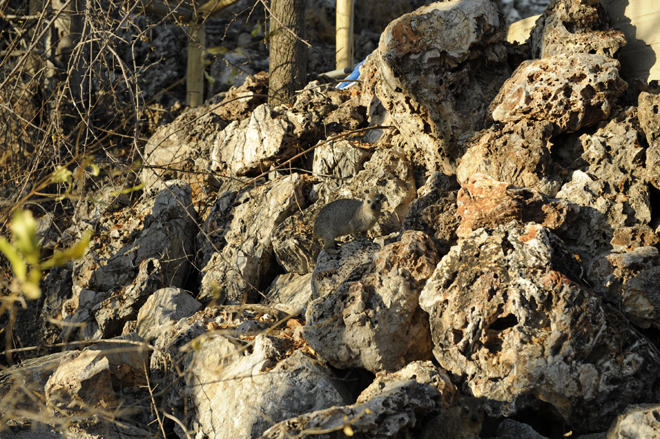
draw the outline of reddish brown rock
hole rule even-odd
[[[553,126],[550,122],[540,121],[523,120],[515,124],[511,123],[504,126],[495,126],[483,132],[471,141],[467,150],[461,159],[456,173],[458,182],[461,186],[465,185],[471,176],[478,173],[488,175],[498,181],[506,182],[518,187],[535,188],[550,196],[554,196],[561,186],[561,169],[554,165],[550,152],[550,145],[549,140],[553,131]]]
[[[614,107],[616,98],[626,90],[628,84],[619,77],[620,66],[617,60],[601,55],[578,54],[568,56],[562,55],[536,60],[523,62],[506,82],[490,105],[493,120],[505,122],[514,122],[524,119],[548,121],[554,123],[556,132],[573,132],[608,118]]]
[[[462,218],[460,226],[456,232],[459,237],[466,237],[475,230],[482,227],[489,229],[515,221],[523,223],[534,222],[552,229],[560,229],[566,222],[573,209],[570,203],[563,200],[550,200],[536,190],[525,188],[517,188],[508,183],[496,181],[492,177],[481,174],[474,174],[458,193],[457,204],[458,208],[457,212]]]

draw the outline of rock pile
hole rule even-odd
[[[78,223],[65,232],[70,239],[89,227],[95,238],[85,258],[65,269],[51,272],[45,282],[39,322],[61,317],[60,341],[79,340],[90,346],[26,360],[0,374],[0,410],[22,410],[33,404],[30,395],[43,395],[42,411],[50,420],[37,427],[56,438],[83,431],[86,437],[151,437],[173,431],[178,437],[241,438],[325,437],[413,438],[430,418],[449,408],[458,393],[484,398],[487,417],[481,437],[650,437],[660,431],[660,254],[660,94],[631,87],[619,75],[618,51],[626,43],[622,33],[610,29],[604,9],[594,0],[555,0],[538,21],[527,45],[513,46],[504,41],[505,23],[490,0],[459,0],[429,4],[390,23],[376,50],[363,65],[360,85],[341,91],[313,81],[289,105],[273,108],[259,99],[268,77],[256,74],[223,101],[188,111],[153,136],[147,147],[143,197],[136,205],[121,205],[109,190],[94,197],[108,203],[80,207]],[[311,232],[315,216],[325,204],[340,198],[359,198],[364,188],[375,188],[388,199],[368,242],[344,238],[337,256],[328,254]],[[53,342],[52,330],[28,336],[35,328],[19,319],[15,331],[36,345]],[[67,415],[86,419],[75,423]]]

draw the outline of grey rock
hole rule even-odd
[[[372,156],[372,151],[365,148],[356,147],[346,140],[337,140],[339,141],[330,142],[315,149],[312,169],[314,174],[324,176],[333,176],[341,178],[350,178],[354,176],[363,169],[363,165]]]
[[[505,419],[498,427],[498,432],[497,439],[549,439],[538,433],[529,425],[509,419]]]
[[[502,44],[504,22],[500,20],[494,4],[486,0],[468,0],[459,2],[437,2],[405,15],[392,22],[382,34],[378,48],[377,65],[380,77],[376,93],[399,130],[406,138],[412,150],[416,149],[422,153],[425,168],[430,171],[440,171],[450,175],[454,173],[454,162],[458,156],[456,148],[458,138],[465,132],[482,130],[487,114],[486,104],[494,98],[507,76],[506,50]]]
[[[427,320],[417,305],[418,293],[437,263],[438,256],[431,240],[421,232],[409,231],[404,233],[400,241],[386,246],[378,252],[364,252],[363,258],[351,257],[364,260],[361,266],[355,263],[341,264],[341,272],[334,276],[344,282],[332,284],[324,278],[322,271],[315,272],[313,276],[323,279],[323,287],[315,291],[321,296],[308,305],[303,336],[321,357],[337,368],[364,368],[372,372],[398,370],[411,361],[428,359],[431,347],[428,332]],[[336,273],[334,269],[328,269],[330,276]]]
[[[254,188],[247,188],[236,197],[232,204],[231,215],[224,215],[230,208],[214,210],[218,214],[213,219],[216,229],[223,228],[223,238],[226,243],[224,247],[215,251],[201,271],[201,288],[197,299],[204,303],[216,298],[218,304],[230,303],[231,304],[242,303],[245,295],[254,299],[257,290],[267,287],[275,276],[270,277],[276,266],[272,242],[273,232],[282,221],[299,209],[305,207],[305,201],[302,195],[303,180],[297,173]],[[203,235],[198,240],[204,240]]]
[[[615,100],[627,89],[627,84],[619,75],[620,64],[617,60],[601,55],[577,54],[568,56],[562,55],[523,62],[506,82],[490,105],[489,110],[494,120],[504,122],[517,122],[524,119],[552,122],[555,127],[555,134],[563,132],[573,132],[596,123],[609,117],[615,107]]]
[[[341,383],[333,377],[329,369],[299,351],[278,363],[277,359],[282,353],[276,340],[260,335],[255,340],[252,353],[248,354],[246,350],[240,349],[223,337],[218,337],[204,342],[200,350],[192,355],[187,369],[189,377],[185,391],[194,406],[195,422],[199,424],[199,431],[217,438],[258,437],[273,424],[306,413],[348,403]]]
[[[289,314],[298,315],[298,314],[305,315],[307,304],[312,300],[311,273],[302,275],[291,273],[277,276],[266,292],[267,303]]]
[[[562,242],[545,228],[535,224],[520,226],[513,223],[492,230],[478,229],[458,243],[440,262],[420,295],[420,306],[429,313],[436,360],[449,372],[464,376],[474,396],[487,398],[490,415],[509,416],[526,408],[540,409],[542,403],[551,405],[562,421],[578,431],[596,431],[606,429],[628,403],[651,401],[656,397],[653,390],[660,366],[660,355],[655,347],[633,329],[623,315],[607,305],[580,284],[580,266]]]
[[[202,305],[185,291],[179,288],[168,287],[158,290],[151,295],[140,309],[137,316],[137,322],[136,331],[145,341],[149,342],[158,336],[163,329],[163,325],[167,325],[192,315],[201,308]]]
[[[557,0],[552,2],[537,21],[530,35],[530,44],[534,58],[546,58],[558,55],[570,55],[582,53],[596,54],[616,58],[619,52],[627,43],[622,31],[611,29],[609,25],[610,21],[605,10],[598,2],[586,1],[575,2],[568,0]]]
[[[626,409],[617,419],[605,436],[606,439],[643,438],[659,437],[660,433],[660,405],[656,403],[650,404],[629,405]]]

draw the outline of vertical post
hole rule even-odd
[[[204,20],[198,21],[193,17],[188,27],[188,51],[187,70],[186,87],[187,91],[186,96],[186,102],[191,107],[196,107],[202,104],[204,99],[204,69],[202,57],[205,44],[205,27]]]
[[[336,9],[336,69],[342,69],[350,66],[354,64],[353,56],[353,46],[354,0],[337,0]]]

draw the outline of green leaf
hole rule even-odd
[[[257,24],[256,24],[251,32],[251,34],[253,37],[257,37],[260,32],[261,32],[262,28],[261,22],[259,20]]]
[[[25,261],[19,254],[15,248],[4,238],[0,236],[0,252],[2,252],[9,261],[12,267],[12,269],[15,275],[21,282],[26,279],[27,269],[27,265]]]
[[[211,86],[215,83],[216,80],[210,74],[205,71],[204,70],[204,74],[206,78]]]
[[[244,56],[245,54],[245,53],[241,48],[238,48],[234,49],[234,52],[239,55]]]
[[[141,184],[128,188],[123,189],[118,191],[111,192],[111,196],[116,196],[122,194],[127,194],[144,189],[145,183],[141,183]]]
[[[207,53],[209,53],[211,55],[216,55],[223,54],[229,51],[228,50],[228,49],[222,46],[215,46],[206,49]]]
[[[69,260],[78,259],[84,256],[86,250],[91,240],[92,235],[92,231],[88,230],[83,233],[83,238],[71,247],[61,252],[57,250],[52,257],[41,265],[42,269],[47,269],[53,266],[60,266],[66,264]]]

